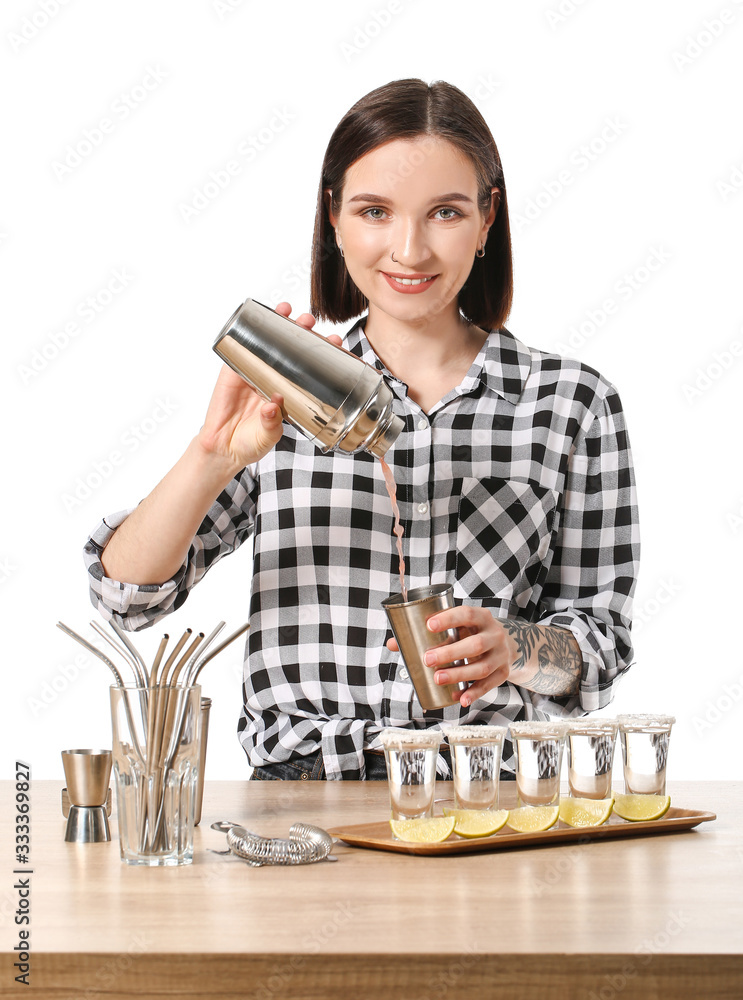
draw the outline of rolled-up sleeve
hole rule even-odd
[[[164,616],[178,609],[186,600],[190,591],[219,559],[237,549],[252,531],[255,506],[252,490],[255,482],[249,466],[232,480],[210,508],[200,526],[183,563],[171,579],[160,584],[137,584],[114,580],[106,576],[101,560],[104,549],[116,530],[136,507],[103,518],[89,537],[83,549],[91,602],[105,620],[113,620],[126,630],[137,631],[152,625]]]
[[[610,389],[584,432],[577,439],[569,461],[555,552],[540,601],[539,624],[569,629],[577,641],[584,659],[578,695],[566,697],[531,696],[535,706],[553,716],[574,716],[606,707],[614,697],[616,685],[632,664],[633,651],[631,637],[632,604],[639,566],[640,544],[635,482],[630,446],[621,403],[615,389]]]

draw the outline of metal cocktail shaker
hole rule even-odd
[[[203,800],[204,778],[209,722],[212,699],[203,696],[200,700],[200,736],[199,767],[196,786],[196,793],[194,826],[198,825],[201,819]]]
[[[350,454],[365,450],[381,458],[396,439],[403,427],[403,420],[392,411],[393,394],[381,374],[356,356],[255,300],[249,299],[232,314],[212,347],[219,357],[268,400],[274,392],[284,395],[284,417],[325,453],[336,450]]]

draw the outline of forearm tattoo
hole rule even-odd
[[[537,693],[560,696],[577,693],[582,669],[582,655],[575,639],[570,631],[552,626],[541,626],[512,619],[501,620],[502,625],[517,645],[517,654],[512,664],[513,680],[518,685],[518,672],[524,672],[524,686]]]

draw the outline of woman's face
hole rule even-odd
[[[457,296],[471,270],[478,247],[483,244],[496,213],[499,195],[497,187],[489,215],[484,221],[477,206],[477,180],[473,164],[448,141],[422,135],[414,140],[393,140],[369,152],[347,168],[340,212],[334,215],[330,206],[330,188],[324,192],[330,219],[345,254],[345,264],[353,281],[373,306],[400,320],[431,320],[442,314],[458,315]],[[406,285],[395,279],[403,276],[424,281]]]

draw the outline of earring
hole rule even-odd
[[[485,253],[485,247],[483,243],[480,248],[476,251],[476,255],[479,259],[480,258],[484,257]]]
[[[344,257],[344,252],[341,244],[338,244],[338,248],[341,255],[341,257],[345,258]]]

